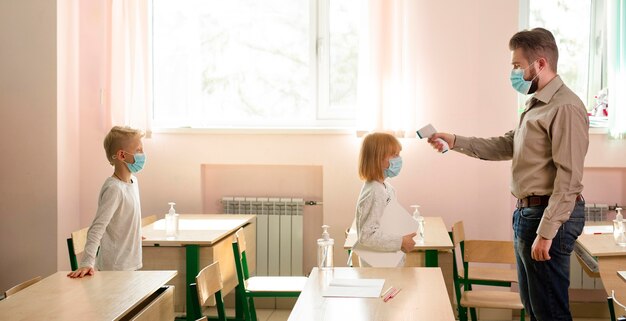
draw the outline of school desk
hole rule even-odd
[[[176,287],[174,303],[176,313],[180,315],[190,310],[191,298],[188,285],[195,282],[195,278],[200,269],[214,262],[219,261],[223,282],[223,295],[229,293],[237,284],[237,278],[232,247],[232,240],[234,233],[243,226],[248,245],[248,265],[251,271],[255,269],[256,229],[256,215],[196,214],[179,214],[179,234],[175,237],[167,237],[165,229],[165,220],[161,219],[142,228],[142,234],[145,238],[143,242],[143,270],[178,270],[178,276],[169,283]]]
[[[616,272],[626,270],[626,248],[616,244],[612,233],[605,233],[601,234],[581,234],[576,241],[577,245],[584,251],[575,254],[583,257],[583,263],[586,263],[585,269],[598,270],[608,296],[611,294],[611,290],[615,290],[616,297],[619,302],[626,303],[626,285],[623,279],[618,276]]]
[[[78,279],[67,278],[68,271],[60,271],[26,288],[4,300],[0,301],[0,320],[81,320],[100,321],[123,320],[170,320],[174,319],[173,300],[173,287],[163,286],[176,275],[177,271],[99,271],[93,276],[89,276]]]
[[[424,217],[425,221],[424,225],[425,229],[424,233],[425,239],[423,244],[416,244],[413,251],[425,251],[425,267],[438,267],[438,250],[451,250],[453,245],[442,217]],[[351,250],[357,240],[356,225],[354,220],[348,232],[344,245],[344,249]]]
[[[341,320],[358,320],[362,321],[377,320],[451,321],[455,320],[452,308],[444,282],[443,276],[440,268],[407,267],[401,268],[353,268],[337,267],[329,270],[313,269],[303,291],[300,295],[289,317],[288,321]],[[385,303],[381,297],[371,298],[343,297],[324,297],[323,294],[330,281],[337,278],[344,279],[384,279],[383,292],[390,286],[403,289],[393,298]]]

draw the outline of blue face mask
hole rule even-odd
[[[132,154],[127,152],[123,152],[134,156],[134,163],[126,163],[126,164],[129,169],[131,173],[136,173],[142,170],[144,166],[146,158],[145,154],[141,153]]]
[[[393,158],[389,160],[389,167],[384,170],[384,174],[385,178],[389,177],[393,177],[397,176],[400,172],[402,167],[402,158],[399,156]]]
[[[521,94],[525,95],[534,93],[536,90],[536,85],[532,91],[530,87],[533,87],[533,83],[540,73],[541,71],[534,76],[533,79],[529,80],[528,81],[524,79],[524,73],[525,69],[513,69],[511,71],[510,78],[512,87]],[[531,66],[528,67],[527,69]]]

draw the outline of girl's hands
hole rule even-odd
[[[413,250],[415,245],[415,241],[413,239],[416,235],[415,231],[414,233],[409,234],[402,237],[402,239],[401,250],[406,253],[407,253]]]

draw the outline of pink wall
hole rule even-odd
[[[57,134],[57,26],[56,1],[25,0],[21,1],[0,1],[0,98],[0,133],[3,152],[0,185],[0,292],[18,283],[39,275],[45,276],[54,272],[57,267]]]

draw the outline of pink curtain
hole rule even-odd
[[[419,95],[417,58],[418,42],[416,38],[416,19],[417,1],[407,0],[370,0],[363,3],[360,29],[362,33],[360,37],[359,60],[358,99],[358,130],[360,134],[372,131],[385,131],[393,133],[398,137],[415,137],[419,111]]]
[[[108,0],[107,43],[108,52],[106,65],[107,71],[107,80],[109,87],[106,104],[108,111],[108,122],[112,125],[126,125],[144,130],[149,138],[151,133],[152,107],[151,53],[150,42],[151,27],[149,18],[150,10],[149,0]]]

